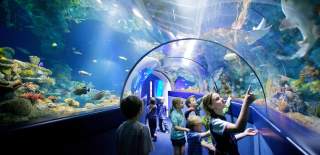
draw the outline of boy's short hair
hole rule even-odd
[[[130,119],[138,115],[142,108],[143,104],[141,100],[136,96],[131,95],[121,100],[120,105],[120,109],[123,114],[124,114],[127,119]]]
[[[187,122],[187,126],[189,129],[193,129],[194,126],[198,124],[201,124],[202,122],[200,117],[196,115],[191,115],[190,117],[189,115]]]
[[[156,104],[156,99],[153,97],[151,97],[150,100],[150,104]]]
[[[186,99],[185,103],[188,108],[190,107],[191,99],[192,98],[196,98],[194,97],[196,96],[192,95],[190,96]]]

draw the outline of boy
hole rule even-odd
[[[188,108],[184,114],[186,120],[188,120],[189,115],[193,112],[194,112],[193,116],[194,115],[200,116],[200,106],[198,104],[196,99],[194,95],[192,95],[190,96],[186,99],[185,103]]]
[[[157,109],[156,102],[155,98],[151,98],[150,101],[150,103],[147,108],[147,117],[149,128],[150,128],[151,136],[153,139],[153,141],[156,141],[157,139],[156,133],[157,123]]]
[[[209,150],[214,151],[215,149],[215,147],[211,144],[207,143],[204,141],[202,141],[202,138],[205,137],[210,136],[210,131],[205,132],[201,132],[202,126],[202,122],[200,117],[195,115],[191,115],[188,119],[187,125],[190,130],[187,135],[188,149],[188,155],[202,155],[202,146],[209,149]]]
[[[120,109],[123,114],[127,119],[126,121],[119,126],[116,132],[116,144],[117,154],[120,155],[148,155],[153,149],[153,145],[151,139],[149,128],[143,124],[138,121],[139,118],[141,113],[142,113],[143,105],[142,101],[137,97],[135,96],[129,96],[120,101]]]
[[[165,121],[165,120],[167,116],[167,107],[164,105],[163,100],[164,99],[160,99],[159,102],[157,109],[158,108],[159,127],[161,132],[166,133],[168,132],[168,127]]]

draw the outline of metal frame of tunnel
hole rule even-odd
[[[182,39],[177,39],[168,41],[164,43],[162,43],[153,48],[144,54],[133,66],[130,70],[125,80],[125,82],[123,86],[120,98],[120,100],[122,100],[126,85],[129,78],[131,74],[135,68],[143,59],[145,57],[152,52],[157,49],[161,47],[162,46],[175,42],[190,40],[195,40],[202,41],[218,45],[227,49],[238,56],[239,58],[245,62],[252,71],[258,80],[259,83],[262,89],[262,91],[264,98],[266,104],[266,97],[263,85],[262,85],[261,81],[256,72],[253,68],[241,55],[237,53],[235,49],[231,49],[230,47],[225,46],[220,43],[214,41],[198,38],[180,38]]]

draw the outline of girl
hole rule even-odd
[[[184,117],[181,109],[182,109],[184,105],[182,100],[179,98],[175,98],[172,102],[172,107],[170,110],[170,114],[169,114],[172,124],[171,134],[171,138],[172,144],[174,148],[174,155],[183,155],[184,153],[184,147],[186,142],[184,133],[185,131],[187,132],[190,130],[187,128],[185,128],[185,119]]]
[[[215,155],[239,155],[236,141],[246,136],[250,135],[254,135],[258,132],[251,128],[244,131],[247,122],[249,105],[255,100],[255,96],[251,93],[249,88],[244,98],[240,113],[238,118],[235,124],[226,121],[223,110],[226,106],[223,98],[219,94],[215,93],[209,93],[203,97],[203,108],[211,117],[209,124],[210,132],[212,136],[212,141],[215,141],[216,147]],[[242,132],[243,130],[244,132],[234,136],[234,133]]]

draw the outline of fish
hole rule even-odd
[[[92,76],[92,73],[86,72],[88,71],[81,70],[77,72],[79,73],[78,74],[82,76]]]
[[[238,59],[238,55],[232,52],[226,52],[228,53],[224,56],[224,60],[229,61],[233,61]]]
[[[253,27],[251,31],[247,31],[235,29],[231,29],[221,28],[213,29],[207,32],[200,35],[200,38],[216,41],[221,42],[228,45],[232,45],[232,47],[236,47],[235,44],[239,42],[243,42],[249,45],[253,44],[267,34],[270,30],[272,26],[272,25],[266,26],[266,21],[263,17],[260,23],[259,23],[257,27]]]
[[[44,63],[43,62],[39,62],[38,66],[41,67],[45,66],[44,65]]]
[[[55,48],[59,45],[55,42],[53,42],[51,45],[51,47]]]
[[[83,55],[81,52],[77,51],[73,51],[74,54],[79,55]]]
[[[99,100],[103,98],[106,94],[106,92],[102,91],[101,91],[97,93],[92,97],[92,100]]]
[[[83,53],[78,50],[74,47],[71,48],[73,54],[79,55],[83,55]]]
[[[300,32],[302,34],[303,40],[296,43],[300,46],[300,47],[297,52],[292,55],[288,56],[277,55],[277,58],[281,60],[289,60],[297,58],[301,58],[307,55],[310,51],[310,50],[319,38],[319,27],[316,25],[314,17],[315,16],[315,10],[317,9],[317,5],[312,4],[311,0],[281,0],[281,4],[282,12],[284,13],[285,17],[286,18],[281,21],[279,28],[280,31],[282,31],[290,29],[297,28]]]
[[[119,56],[119,59],[121,59],[125,61],[127,61],[127,58],[122,56]]]
[[[85,87],[87,86],[82,86],[84,87],[77,88],[73,90],[73,94],[78,95],[88,94],[86,93],[89,92],[90,90],[90,88]]]
[[[97,63],[98,61],[95,59],[92,60],[93,63]]]

